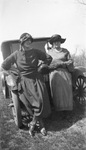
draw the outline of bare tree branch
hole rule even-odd
[[[77,0],[80,4],[85,5],[86,5],[86,4],[85,0]]]

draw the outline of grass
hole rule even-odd
[[[36,133],[34,137],[32,138],[30,137],[28,133],[28,129],[24,130],[21,130],[17,128],[14,122],[11,110],[8,106],[8,105],[10,102],[10,100],[8,99],[4,99],[1,89],[0,90],[0,147],[1,145],[0,150],[86,150],[86,110],[85,105],[75,104],[74,102],[74,107],[73,111],[67,113],[65,118],[62,117],[62,112],[54,112],[54,110],[49,118],[44,120],[46,128],[48,132],[48,135],[44,137],[39,133]]]

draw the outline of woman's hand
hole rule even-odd
[[[38,72],[44,75],[49,73],[50,72],[49,68],[47,64],[41,64],[38,68]]]
[[[50,71],[56,70],[58,68],[65,68],[66,66],[66,65],[63,61],[59,60],[54,60],[56,61],[52,61],[52,62],[49,66]]]
[[[0,74],[5,74],[3,75],[7,76],[9,75],[9,71],[5,70],[1,67],[0,70]]]
[[[66,68],[67,68],[69,72],[73,72],[74,71],[74,67],[73,62],[72,60],[67,60],[69,61],[64,62],[66,66]]]
[[[74,62],[70,59],[70,60],[64,62],[65,65],[69,65]]]

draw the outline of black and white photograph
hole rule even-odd
[[[86,150],[86,0],[0,0],[0,150]]]

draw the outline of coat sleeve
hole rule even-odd
[[[43,61],[45,63],[49,65],[51,63],[52,59],[52,57],[46,53],[42,52],[41,50],[37,50],[38,59]]]
[[[13,53],[5,59],[1,65],[1,66],[4,70],[8,70],[12,67],[10,66],[13,65],[16,61],[17,51]]]
[[[69,51],[68,50],[67,57],[67,61],[65,63],[67,68],[69,72],[73,72],[74,70],[74,62],[71,56]]]
[[[72,60],[73,62],[73,60],[69,51],[67,49],[67,56],[66,54],[67,60]]]

